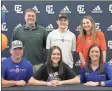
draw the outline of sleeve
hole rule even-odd
[[[85,83],[86,81],[86,77],[84,73],[84,68],[81,68],[80,73],[80,79],[81,83]]]
[[[71,79],[77,76],[76,72],[74,72],[72,68],[70,68],[66,63],[65,65],[65,69],[66,73],[65,73],[67,77],[68,78],[64,80],[66,80]]]
[[[47,34],[46,29],[44,29],[44,36],[43,43],[43,47],[46,48],[46,44]]]
[[[45,72],[46,69],[45,64],[41,66],[33,76],[36,80],[43,80],[43,75],[46,75]]]
[[[72,51],[76,51],[76,38],[75,34],[73,34],[72,45]]]
[[[27,75],[28,73],[27,78],[26,82],[27,81],[33,76],[33,67],[31,63],[29,61],[28,63],[28,70]]]
[[[12,38],[11,41],[18,40],[17,34],[19,33],[17,33],[18,29],[14,29],[12,34]]]
[[[2,63],[2,73],[1,77],[4,78],[5,78],[5,77],[6,73],[5,75],[7,68],[7,67],[4,63],[3,61]]]
[[[103,50],[107,50],[105,37],[103,32],[99,31],[98,35],[99,39],[99,41],[101,49],[101,50],[105,51]]]
[[[51,45],[51,33],[49,33],[47,37],[46,44],[46,49],[50,49]]]
[[[83,48],[82,44],[81,35],[79,35],[77,39],[77,50],[76,48],[77,52],[81,52]]]
[[[112,87],[112,65],[109,65],[107,62],[107,66],[105,70],[107,75],[109,79],[110,80],[104,81],[105,85],[105,86],[109,86]]]

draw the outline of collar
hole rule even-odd
[[[29,29],[29,25],[25,24],[24,23],[23,28],[26,30],[30,30],[28,29],[33,30],[37,30],[38,29],[38,25],[36,24],[32,25],[31,29],[30,27]]]
[[[56,30],[61,34],[67,33],[69,30],[66,29],[66,30],[62,32],[58,29]]]
[[[89,64],[89,68],[92,72],[94,70],[92,68]],[[95,71],[99,70],[100,68],[99,66]]]

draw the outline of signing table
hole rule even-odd
[[[80,84],[76,85],[63,85],[55,87],[47,86],[26,86],[28,85],[21,87],[2,87],[2,91],[15,91],[19,90],[20,91],[112,91],[112,87],[99,87],[101,86],[97,87],[92,87],[84,86],[83,84]]]

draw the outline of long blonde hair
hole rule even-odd
[[[87,34],[85,30],[83,28],[83,20],[86,19],[90,20],[92,24],[91,34],[93,38],[93,43],[97,43],[97,32],[94,19],[90,16],[84,16],[81,20],[81,22],[80,27],[81,25],[80,30],[81,28],[80,33],[82,36],[82,42],[85,43],[86,39],[86,34]]]

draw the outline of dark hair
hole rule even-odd
[[[58,49],[60,52],[60,56],[61,56],[60,60],[58,64],[59,64],[59,71],[58,71],[60,76],[64,75],[63,74],[63,64],[62,57],[62,53],[61,49],[57,46],[52,46],[49,51],[48,53],[47,60],[47,64],[46,62],[47,66],[48,73],[52,73],[53,72],[52,65],[52,59],[51,61],[52,52],[56,49]]]
[[[89,66],[91,63],[91,58],[89,57],[90,51],[93,47],[98,47],[100,51],[100,55],[99,62],[100,71],[99,74],[101,74],[105,71],[104,70],[103,57],[102,51],[100,47],[97,45],[96,44],[92,45],[89,49],[88,54],[87,62],[85,66],[86,71],[89,72],[90,72]]]

